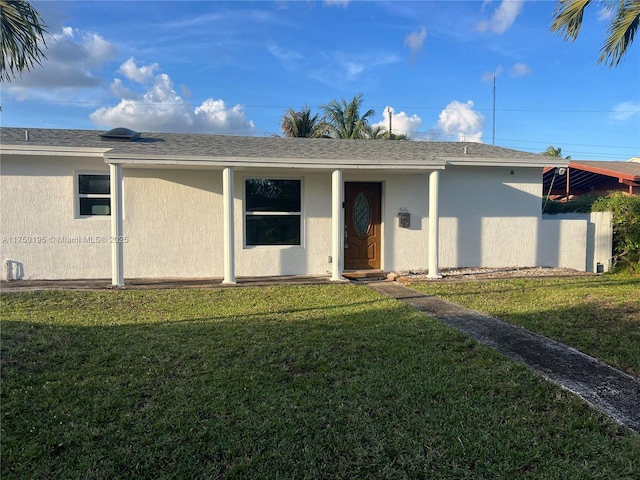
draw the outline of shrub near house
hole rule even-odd
[[[607,196],[598,198],[593,204],[592,211],[612,211],[614,231],[614,267],[627,270],[631,273],[640,273],[640,196],[628,196],[621,192],[610,192]]]

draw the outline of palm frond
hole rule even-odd
[[[368,120],[376,113],[372,110],[367,111],[364,115],[360,115],[360,111],[362,103],[362,93],[354,96],[352,100],[348,103],[345,99],[337,100],[333,100],[327,104],[322,106],[325,116],[325,120],[330,126],[329,130],[331,135],[337,138],[354,139],[367,138],[366,128],[368,124]]]
[[[550,30],[553,32],[559,32],[565,41],[570,40],[575,41],[580,31],[583,21],[585,10],[593,0],[559,0],[556,4],[553,14],[553,21]]]
[[[46,58],[41,47],[46,47],[45,36],[46,28],[40,15],[26,0],[0,0],[0,47],[2,51],[2,58],[0,62],[0,81],[9,81],[17,75],[21,75],[22,71],[29,70]]]
[[[618,65],[626,53],[628,48],[632,43],[636,33],[640,24],[640,1],[636,0],[621,0],[617,11],[608,28],[608,36],[602,48],[598,63],[605,62],[609,68],[611,68]]]
[[[281,129],[283,134],[287,137],[311,137],[318,136],[316,131],[318,127],[318,114],[312,115],[310,107],[305,104],[303,108],[299,111],[295,111],[292,107],[286,111],[281,120]]]

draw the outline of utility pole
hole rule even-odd
[[[494,69],[493,82],[493,138],[492,145],[496,146],[495,145],[495,141],[496,123],[496,73]]]
[[[390,107],[388,107],[389,121],[389,137],[391,140],[392,136],[392,112]]]

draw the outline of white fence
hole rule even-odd
[[[569,214],[543,215],[540,225],[539,250],[540,265],[567,268],[597,273],[609,271],[611,265],[613,242],[613,234],[612,217],[610,212],[595,212],[582,214]]]

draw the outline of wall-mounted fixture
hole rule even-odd
[[[399,227],[402,228],[410,228],[410,214],[406,207],[401,207],[399,213],[398,212],[399,223]]]

